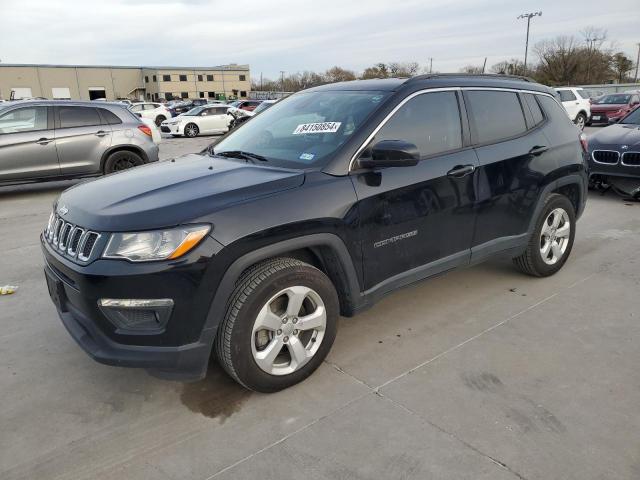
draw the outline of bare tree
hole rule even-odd
[[[575,38],[571,36],[559,36],[554,39],[541,41],[535,46],[534,50],[540,60],[540,64],[537,69],[538,80],[548,84],[563,85],[567,85],[572,83],[579,69],[581,60]]]
[[[469,65],[462,67],[460,70],[461,73],[474,74],[482,74],[483,72],[483,66],[478,66]]]
[[[623,83],[627,78],[627,74],[632,70],[634,66],[634,62],[629,58],[622,52],[617,52],[611,56],[611,67],[616,76],[618,83]]]
[[[491,72],[500,74],[515,75],[525,75],[524,63],[520,60],[513,58],[512,59],[503,61],[493,65],[490,70]]]
[[[335,66],[325,72],[324,78],[325,76],[326,83],[330,83],[355,80],[356,76],[354,72],[337,66]]]

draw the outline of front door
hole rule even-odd
[[[477,165],[477,156],[463,139],[467,137],[461,118],[457,93],[452,91],[421,94],[406,101],[377,133],[363,153],[367,155],[368,148],[383,140],[403,140],[416,144],[422,160],[416,166],[384,168],[377,171],[358,170],[351,175],[358,199],[362,248],[365,268],[365,289],[370,290],[392,282],[406,283],[468,262],[475,218],[474,205],[474,171]]]
[[[49,107],[43,106],[27,106],[13,109],[0,115],[0,181],[6,181],[34,179],[59,175],[60,171],[54,136],[53,121],[48,118]]]
[[[90,174],[99,172],[101,167],[100,163],[103,155],[111,144],[112,131],[109,125],[103,124],[97,109],[92,107],[78,106],[57,106],[55,137],[61,173],[65,175]]]

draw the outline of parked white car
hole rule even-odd
[[[163,104],[150,102],[134,103],[129,108],[133,113],[137,114],[142,118],[147,118],[153,120],[157,126],[161,125],[163,121],[172,117],[171,113]]]
[[[190,110],[171,119],[163,121],[161,125],[161,131],[176,136],[196,137],[200,134],[215,134],[226,133],[229,129],[229,125],[233,117],[226,114],[229,107],[225,105],[206,105],[195,107]]]
[[[588,123],[591,116],[590,101],[588,93],[583,88],[568,87],[564,88],[556,88],[563,106],[572,120],[581,131],[585,126]]]

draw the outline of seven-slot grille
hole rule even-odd
[[[611,164],[617,164],[619,159],[619,152],[615,151],[605,150],[595,150],[592,154],[595,161],[600,163]]]
[[[623,165],[630,166],[640,167],[640,152],[625,152],[622,156],[622,160],[621,162]]]
[[[93,250],[100,235],[99,233],[87,230],[73,224],[65,221],[59,216],[52,213],[49,219],[47,227],[44,233],[44,237],[49,244],[60,253],[73,259],[77,259],[84,262],[89,260],[92,256]]]

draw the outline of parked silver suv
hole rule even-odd
[[[151,129],[122,105],[92,102],[35,100],[29,101],[3,102],[0,106],[0,184],[102,175],[158,160],[158,146],[153,142]]]

